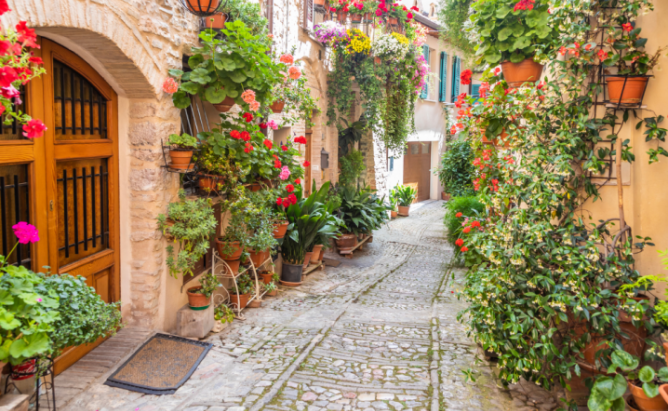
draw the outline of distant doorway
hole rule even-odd
[[[404,156],[404,165],[403,184],[412,186],[416,188],[418,193],[415,202],[424,201],[430,199],[430,189],[431,149],[431,142],[422,143],[416,142],[408,143],[406,153]]]

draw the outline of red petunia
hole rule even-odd
[[[29,60],[31,63],[40,65],[43,64],[43,60],[39,57],[30,57]]]
[[[18,42],[21,43],[25,47],[35,48],[39,48],[39,46],[36,42],[37,37],[34,29],[27,28],[27,22],[21,20],[16,26],[16,31],[18,35]]]
[[[466,227],[461,231],[466,234],[470,232],[471,230],[471,228],[470,227]]]
[[[462,212],[458,212],[456,215],[457,218],[459,218],[463,216],[463,213]]]
[[[240,135],[242,140],[247,142],[250,141],[250,134],[246,131],[242,131]]]
[[[298,178],[296,179],[295,180],[295,184],[301,184],[301,180]]]
[[[455,244],[459,247],[461,247],[464,243],[463,239],[460,238],[456,240]]]
[[[308,161],[304,161],[303,165],[305,168],[310,166],[310,162]]]
[[[307,144],[307,141],[305,137],[303,136],[299,136],[294,139],[294,140],[296,143],[305,144]]]
[[[265,139],[263,143],[269,150],[271,150],[273,146],[273,142],[271,140],[267,139]]]
[[[10,11],[7,1],[8,0],[0,0],[0,16]]]
[[[9,66],[0,67],[0,88],[5,87],[9,87],[14,81],[18,80],[18,75],[15,69]]]
[[[47,128],[41,120],[35,119],[31,119],[27,124],[23,125],[23,135],[30,139],[41,137],[43,136],[44,132]]]
[[[286,190],[290,193],[292,193],[294,190],[294,185],[290,184],[289,183],[286,187]]]
[[[12,45],[11,42],[7,41],[0,41],[0,56],[4,56],[8,54],[8,53],[11,49]]]

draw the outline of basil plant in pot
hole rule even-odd
[[[470,18],[472,25],[470,33],[474,39],[477,60],[478,64],[486,63],[492,66],[501,64],[504,76],[510,87],[518,87],[527,82],[536,83],[541,77],[543,66],[537,60],[543,60],[558,38],[558,28],[550,24],[549,3],[544,0],[520,0],[479,0],[472,4],[473,12]]]

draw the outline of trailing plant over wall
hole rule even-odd
[[[475,44],[472,44],[467,33],[468,29],[467,24],[469,21],[469,10],[473,0],[442,0],[440,10],[438,15],[439,21],[444,27],[442,35],[443,39],[456,48],[470,56],[475,53],[474,48]]]
[[[606,26],[589,26],[589,16],[599,16],[607,12],[592,0],[558,0],[549,3],[552,10],[543,24],[559,30],[555,38],[561,41],[568,59],[557,59],[559,47],[543,49],[549,53],[549,80],[533,87],[509,88],[497,69],[486,71],[479,105],[469,98],[470,109],[458,111],[459,127],[476,150],[474,187],[485,210],[483,217],[465,221],[457,245],[467,258],[469,270],[463,295],[471,305],[460,316],[469,326],[469,333],[485,349],[499,354],[500,378],[510,384],[523,378],[547,388],[555,384],[565,385],[585,367],[608,367],[612,350],[623,349],[620,333],[621,313],[629,314],[633,327],[645,327],[650,335],[659,328],[652,316],[653,308],[632,299],[640,289],[625,290],[622,286],[635,283],[641,275],[634,268],[634,254],[651,244],[648,238],[631,236],[631,229],[625,222],[621,205],[619,217],[601,221],[591,221],[584,209],[588,201],[601,200],[601,175],[605,176],[612,164],[634,160],[629,146],[613,133],[613,124],[628,121],[628,111],[616,119],[616,111],[600,112],[594,117],[594,103],[602,85],[595,80],[600,60],[596,55],[601,45],[594,40]],[[493,148],[482,144],[483,133],[490,137],[491,127],[493,136],[503,137],[509,146]],[[596,351],[596,364],[586,364],[581,354],[587,346]],[[646,0],[619,0],[617,6],[626,10]],[[514,16],[526,21],[531,10],[516,8]],[[483,37],[482,48],[496,47],[498,39]],[[602,149],[603,139],[611,139],[616,149]],[[519,0],[524,7],[534,1]],[[547,2],[537,9],[542,14]],[[621,197],[614,202],[624,204]]]
[[[355,187],[359,184],[359,180],[363,171],[365,170],[364,157],[363,153],[358,150],[352,150],[346,155],[340,158],[340,167],[339,184],[346,186],[351,186]]]

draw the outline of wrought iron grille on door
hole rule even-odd
[[[1,232],[0,243],[2,247],[2,255],[7,256],[10,251],[16,246],[15,250],[9,258],[9,264],[18,265],[22,265],[30,269],[31,265],[30,244],[17,244],[17,239],[13,231],[12,226],[22,221],[30,223],[29,202],[29,198],[30,190],[28,176],[28,165],[4,165],[0,167],[0,220]]]

